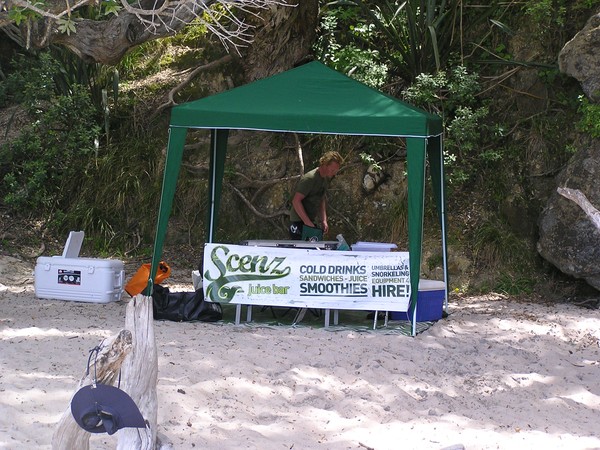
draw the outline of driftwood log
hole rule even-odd
[[[105,340],[99,345],[99,350],[95,362],[95,368],[92,360],[90,363],[89,371],[85,371],[75,392],[77,392],[81,387],[92,384],[95,376],[98,382],[104,384],[113,385],[118,377],[123,361],[132,348],[132,333],[125,329],[117,334]],[[69,404],[59,422],[52,439],[52,450],[85,450],[89,449],[89,443],[90,433],[80,428],[73,418]]]
[[[158,358],[153,323],[152,297],[139,294],[127,304],[125,328],[131,330],[133,337],[133,347],[129,357],[125,359],[122,369],[122,380],[121,384],[124,391],[128,393],[135,402],[149,425],[150,440],[145,434],[139,433],[139,429],[126,428],[119,431],[117,450],[152,450],[161,446],[156,442],[157,434],[157,412],[158,406],[157,395]]]
[[[600,211],[591,204],[587,198],[581,191],[574,189],[558,187],[557,192],[564,197],[576,203],[585,213],[595,226],[596,228],[600,230]]]
[[[114,385],[121,371],[120,388],[129,394],[140,410],[148,425],[146,430],[127,428],[119,430],[116,435],[118,437],[117,450],[142,450],[169,449],[170,445],[165,438],[157,433],[157,391],[158,361],[153,322],[152,298],[139,294],[128,303],[126,310],[125,329],[102,342],[96,360],[96,371],[97,381],[104,384]],[[69,405],[59,422],[54,434],[52,442],[52,450],[88,450],[90,434],[78,426],[72,416]],[[94,379],[94,367],[91,363],[89,374],[85,374],[76,390],[86,385],[92,384]]]

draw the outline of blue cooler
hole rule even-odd
[[[417,300],[417,311],[416,318],[417,322],[436,321],[441,319],[443,314],[444,301],[445,297],[445,283],[441,281],[421,279],[419,282],[419,286]],[[390,312],[390,320],[410,320],[408,316],[408,312]]]

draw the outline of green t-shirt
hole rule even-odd
[[[314,221],[316,220],[319,214],[321,202],[329,186],[329,179],[321,176],[318,171],[318,167],[304,174],[299,181],[294,193],[300,193],[305,196],[302,202],[306,212],[309,218]],[[292,222],[301,221],[300,218],[292,205],[290,212],[290,218]]]

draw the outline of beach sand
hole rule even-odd
[[[600,312],[565,304],[516,301],[500,296],[451,298],[447,317],[413,338],[385,328],[381,320],[375,331],[367,320],[362,326],[347,325],[325,328],[312,323],[298,326],[257,321],[251,324],[154,322],[158,355],[158,430],[169,439],[174,449],[378,449],[533,449],[600,449]],[[9,257],[0,257],[0,449],[48,449],[58,420],[67,408],[86,367],[89,350],[124,327],[127,295],[119,302],[100,304],[37,299],[33,293],[33,264]],[[90,449],[115,448],[116,436],[91,435]],[[191,291],[191,284],[173,279],[171,290]]]

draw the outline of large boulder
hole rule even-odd
[[[539,230],[538,251],[541,256],[567,275],[582,279],[600,291],[600,231],[579,205],[555,192],[549,199],[538,220]],[[600,101],[600,14],[595,14],[588,21],[584,28],[564,46],[559,55],[559,67],[562,72],[573,77],[579,81],[585,94],[593,101]],[[580,149],[557,178],[557,186],[580,191],[594,208],[600,208],[600,185],[597,181],[600,175],[600,140],[597,139],[578,145]]]
[[[573,201],[566,198],[555,192],[550,198],[539,219],[539,238],[537,246],[540,255],[564,273],[584,280],[596,289],[600,290],[600,231],[582,209]],[[595,208],[600,209],[600,154],[600,140],[596,139],[590,142],[577,153],[558,177],[558,186],[581,191],[587,199]]]
[[[579,81],[583,90],[587,97],[600,102],[600,13],[590,18],[584,28],[571,39],[563,48],[559,54],[559,67],[561,72],[571,76]]]

